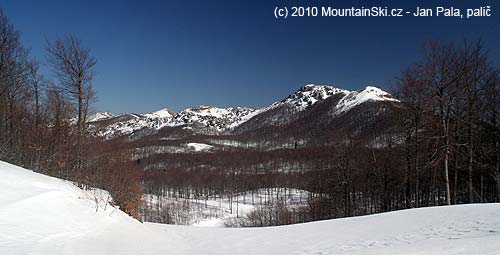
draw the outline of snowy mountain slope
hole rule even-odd
[[[500,204],[478,204],[455,206],[413,209],[360,217],[315,222],[288,226],[243,229],[189,227],[146,223],[142,224],[119,210],[101,203],[96,212],[95,195],[91,192],[83,191],[65,181],[35,173],[0,161],[0,250],[2,254],[197,254],[421,254],[497,254],[500,249]]]
[[[369,110],[372,112],[383,112],[389,109],[388,114],[390,115],[391,110],[389,105],[397,105],[399,101],[386,92],[378,88],[370,86],[357,91],[351,91],[340,89],[331,86],[310,84],[302,87],[282,101],[273,104],[264,110],[258,115],[236,127],[234,132],[240,134],[244,133],[248,135],[257,132],[270,136],[276,130],[276,127],[283,129],[274,134],[274,137],[282,136],[296,136],[291,140],[296,140],[298,135],[306,135],[309,133],[314,133],[318,134],[338,127],[337,123],[339,118],[348,115],[352,115]],[[364,118],[369,116],[358,116]],[[295,132],[297,135],[289,134]]]

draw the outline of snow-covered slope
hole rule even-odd
[[[145,227],[119,210],[108,205],[106,201],[106,196],[102,196],[100,192],[84,191],[78,188],[69,182],[35,173],[13,165],[0,161],[0,254],[85,254],[84,250],[89,254],[96,252],[100,254],[117,251],[116,247],[122,240],[131,239],[139,233],[149,232]],[[104,238],[99,246],[91,246],[92,241]],[[82,252],[78,252],[81,246]]]
[[[96,211],[95,195],[91,192],[82,191],[68,182],[38,174],[0,161],[0,253],[12,255],[21,254],[222,254],[418,254],[497,254],[500,249],[500,204],[481,204],[413,209],[375,215],[300,224],[290,226],[242,229],[187,227],[146,223],[142,224],[115,208],[106,205],[102,201]]]

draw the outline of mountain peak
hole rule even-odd
[[[363,90],[370,91],[374,91],[378,92],[379,91],[383,91],[383,90],[377,87],[369,85],[370,86],[366,86]]]
[[[304,110],[308,107],[320,101],[322,101],[334,95],[338,95],[342,97],[336,107],[339,113],[348,111],[354,107],[367,101],[392,101],[399,102],[391,94],[375,86],[367,86],[363,89],[356,91],[351,91],[328,85],[306,84],[298,89],[297,91],[290,95],[279,103],[272,104],[275,107],[281,104],[287,104],[295,107],[300,111]]]
[[[310,83],[312,84],[307,84],[299,88],[297,91],[306,91],[323,90],[340,90],[340,89],[335,87],[335,86],[320,84],[314,84]]]
[[[316,102],[324,100],[333,95],[340,94],[345,94],[349,92],[349,91],[337,88],[332,86],[326,85],[307,84],[301,87],[294,93],[290,95],[285,99],[281,102],[293,105],[300,110],[304,109],[311,105],[315,104]]]

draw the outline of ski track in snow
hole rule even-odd
[[[80,190],[69,182],[35,173],[4,162],[0,162],[0,254],[269,254],[497,254],[500,249],[500,204],[481,204],[420,208],[359,217],[331,220],[286,226],[259,228],[213,228],[186,226],[178,226],[138,222],[119,210],[101,202],[97,210],[95,198],[104,196],[107,192],[92,192]]]

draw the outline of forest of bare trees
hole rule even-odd
[[[140,204],[140,173],[130,161],[131,156],[128,150],[117,150],[118,144],[112,145],[97,137],[92,136],[87,127],[86,121],[95,98],[95,93],[92,87],[93,69],[96,62],[89,49],[85,48],[79,39],[72,35],[46,40],[47,65],[52,71],[54,80],[39,73],[42,63],[31,57],[27,48],[22,45],[20,32],[16,30],[5,14],[0,10],[0,159],[12,163],[47,174],[76,182],[82,188],[102,188],[108,190],[114,198],[114,202],[130,214],[137,217],[137,211]]]
[[[418,193],[420,176],[429,170],[438,172],[442,177],[446,204],[498,201],[500,184],[498,180],[499,159],[500,152],[499,143],[499,69],[490,58],[481,41],[473,42],[465,41],[457,45],[444,44],[435,42],[429,43],[424,50],[424,60],[410,67],[404,72],[400,86],[401,97],[408,108],[408,117],[405,122],[406,136],[405,142],[408,192],[415,193],[415,206],[419,205]]]

